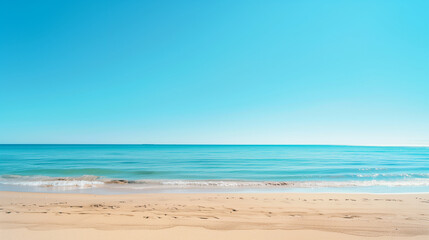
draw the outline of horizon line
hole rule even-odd
[[[410,144],[379,144],[381,145],[375,144],[371,145],[359,144],[298,144],[240,144],[217,143],[211,144],[199,143],[0,143],[0,145],[161,145],[170,146],[168,145],[184,146],[188,145],[189,146],[340,146],[373,147],[429,147],[429,145],[421,144],[414,144],[416,145]]]

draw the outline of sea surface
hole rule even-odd
[[[196,192],[319,192],[418,193],[429,192],[429,147],[379,147],[345,146],[293,145],[0,145],[0,190],[7,191],[103,193]]]

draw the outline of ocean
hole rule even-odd
[[[200,192],[316,192],[385,193],[418,193],[429,192],[429,147],[393,147],[290,145],[14,145],[10,145],[0,145],[0,190],[5,191],[105,193]]]

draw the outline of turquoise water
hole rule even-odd
[[[337,191],[344,189],[356,191],[397,192],[429,192],[429,147],[373,147],[351,146],[308,146],[300,145],[294,146],[238,145],[0,145],[0,190],[45,191],[52,188],[56,191],[66,191],[79,189],[112,188],[117,187],[142,190],[160,188],[177,189],[206,188],[231,188],[293,190],[321,191],[322,188]]]

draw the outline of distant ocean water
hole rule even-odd
[[[308,192],[376,192],[390,193],[413,192],[429,192],[429,147],[373,147],[351,146],[281,145],[0,145],[0,190],[17,191],[107,193],[154,192],[228,192],[265,191]]]

